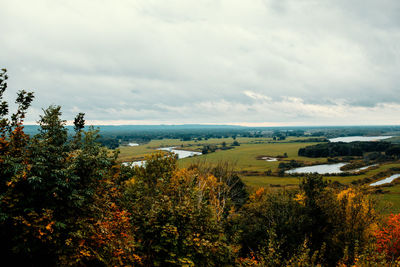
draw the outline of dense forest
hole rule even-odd
[[[299,149],[298,154],[299,156],[314,157],[326,157],[349,156],[362,156],[366,153],[371,152],[384,152],[384,154],[388,156],[399,157],[400,155],[400,145],[396,145],[389,142],[380,141],[378,142],[370,141],[372,142],[359,142],[343,143],[343,142],[319,144]]]
[[[4,69],[0,75],[0,231],[1,254],[3,262],[11,262],[16,266],[304,266],[369,265],[380,266],[398,263],[400,252],[400,214],[383,217],[376,210],[374,201],[367,195],[364,188],[334,186],[316,174],[304,177],[298,188],[279,190],[260,189],[255,192],[249,192],[229,163],[209,164],[195,164],[186,169],[178,169],[175,155],[154,154],[148,157],[145,166],[131,168],[122,166],[116,162],[118,151],[112,153],[96,141],[99,137],[99,131],[92,128],[85,129],[84,113],[78,114],[74,121],[74,134],[70,138],[59,106],[49,106],[39,120],[39,133],[30,136],[24,132],[24,117],[34,98],[33,93],[20,91],[16,97],[17,110],[9,115],[9,104],[2,99],[7,86],[7,74]]]

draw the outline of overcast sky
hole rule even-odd
[[[10,76],[7,99],[11,99],[19,89],[34,90],[36,98],[26,121],[33,122],[37,120],[42,109],[52,104],[61,105],[65,119],[70,120],[79,112],[83,112],[92,124],[161,124],[206,123],[256,125],[365,125],[400,124],[400,0],[394,0],[152,0],[25,0],[1,1],[0,3],[0,67],[6,67]]]

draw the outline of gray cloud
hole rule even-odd
[[[21,0],[0,3],[0,21],[2,28],[0,51],[3,66],[9,68],[10,88],[6,98],[11,99],[17,89],[34,89],[37,98],[27,120],[36,121],[42,108],[52,104],[62,104],[66,119],[72,119],[76,112],[85,111],[88,119],[110,123],[130,122],[137,123],[237,123],[325,124],[396,124],[400,122],[394,114],[399,114],[400,108],[399,78],[400,56],[400,2],[395,0],[373,1],[333,1],[307,0],[303,1],[263,0],[248,1],[230,0],[180,1],[176,0],[96,1],[91,0],[79,1]]]

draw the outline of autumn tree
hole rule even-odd
[[[51,106],[46,109],[38,122],[40,126],[39,133],[31,138],[23,132],[23,120],[33,98],[33,94],[21,90],[16,97],[17,111],[8,117],[9,110],[7,101],[2,101],[0,107],[0,175],[1,179],[0,190],[0,218],[1,252],[4,259],[12,260],[17,265],[68,265],[85,264],[92,262],[110,264],[117,259],[128,260],[123,255],[129,252],[133,256],[133,236],[124,239],[122,233],[129,234],[122,226],[125,222],[126,212],[118,206],[117,193],[111,195],[102,193],[118,190],[118,186],[113,184],[113,178],[116,172],[116,153],[112,155],[97,143],[98,133],[94,129],[84,132],[84,114],[79,114],[75,120],[75,135],[68,139],[68,131],[61,117],[61,107]],[[0,101],[7,86],[6,70],[0,76]],[[101,229],[111,234],[92,238]],[[98,243],[107,240],[108,250]],[[120,257],[115,256],[117,250]]]
[[[254,256],[256,261],[263,263],[258,266],[275,266],[295,264],[302,265],[311,265],[322,264],[326,266],[335,266],[340,263],[348,265],[354,263],[358,254],[363,250],[368,247],[372,239],[377,219],[371,199],[357,188],[349,188],[342,190],[333,188],[319,175],[312,174],[305,177],[302,181],[298,190],[283,190],[275,192],[266,190],[262,188],[255,192],[250,199],[236,215],[231,218],[230,223],[232,232],[228,235],[233,242],[238,242],[241,246],[240,255],[247,261]]]
[[[399,262],[400,258],[400,214],[390,214],[386,220],[381,228],[377,230],[375,234],[377,241],[377,250],[385,255],[386,259],[391,262],[395,262],[395,261]]]
[[[223,213],[223,205],[217,194],[218,190],[221,185],[213,175],[202,175],[194,170],[178,170],[176,164],[176,157],[172,155],[155,154],[147,159],[145,166],[136,168],[136,174],[126,182],[125,201],[126,208],[131,215],[131,222],[135,237],[139,240],[137,250],[138,255],[143,259],[143,265],[150,266],[182,265],[189,266],[211,266],[232,263],[232,249],[226,241],[221,221]]]

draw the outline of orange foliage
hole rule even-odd
[[[254,201],[255,200],[260,200],[265,193],[265,189],[266,188],[262,187],[258,189],[257,190],[254,194],[253,193],[250,197],[250,199]]]
[[[0,137],[0,156],[5,155],[7,153],[9,145],[9,143],[6,139],[5,137]],[[1,156],[0,159],[0,163],[4,162],[4,160]]]
[[[96,243],[99,247],[106,246],[111,249],[112,256],[116,258],[120,263],[129,262],[140,262],[140,258],[133,253],[134,247],[134,240],[133,235],[131,231],[131,226],[129,222],[129,214],[126,210],[121,210],[115,203],[111,203],[109,213],[108,211],[108,216],[103,218],[96,223],[97,232],[91,237]]]
[[[236,261],[236,263],[240,266],[245,266],[252,267],[259,266],[260,264],[255,255],[254,256],[254,252],[250,252],[250,255],[248,257],[244,258],[238,258]]]
[[[50,209],[42,210],[42,213],[32,212],[27,213],[26,216],[18,216],[14,218],[16,223],[16,224],[20,224],[24,226],[24,235],[33,235],[37,238],[43,241],[49,241],[54,239],[53,232],[53,227],[55,222],[53,220],[53,213]]]
[[[12,153],[12,155],[18,157],[18,156],[22,156],[25,148],[29,140],[29,136],[23,132],[23,126],[18,126],[11,132],[10,137],[10,145],[11,149],[10,149],[9,153]]]

